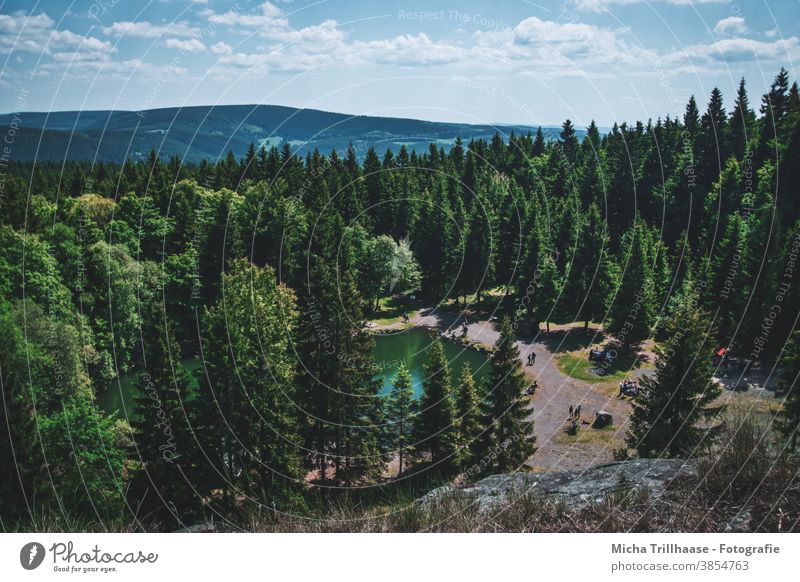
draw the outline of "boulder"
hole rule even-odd
[[[595,418],[592,424],[592,428],[599,429],[609,426],[613,424],[613,418],[611,414],[605,411],[600,411],[596,412]]]
[[[569,509],[580,509],[591,503],[601,502],[610,494],[645,488],[653,498],[660,497],[666,489],[668,483],[679,476],[696,473],[696,461],[679,459],[637,459],[594,466],[582,471],[561,471],[545,473],[531,473],[519,472],[489,476],[467,487],[457,488],[449,485],[435,489],[418,500],[420,504],[435,503],[445,496],[452,495],[463,496],[477,504],[483,510],[489,510],[497,504],[512,503],[514,498],[527,493],[539,494],[545,498],[565,503]]]

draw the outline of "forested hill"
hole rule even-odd
[[[361,159],[371,146],[381,152],[391,148],[396,153],[403,144],[410,150],[425,151],[431,141],[449,151],[458,135],[464,140],[488,138],[498,131],[502,134],[526,133],[533,128],[522,126],[503,126],[445,123],[386,117],[359,116],[272,105],[223,105],[155,109],[140,111],[92,111],[28,112],[0,115],[0,126],[4,132],[12,125],[17,129],[11,158],[19,161],[40,160],[90,160],[123,162],[126,158],[141,159],[156,149],[163,159],[175,155],[187,162],[223,158],[229,150],[238,156],[245,155],[250,143],[267,147],[289,143],[300,155],[317,147],[320,151],[344,150],[350,142],[354,144]]]
[[[369,149],[361,162],[355,148],[298,156],[285,144],[188,164],[152,156],[122,163],[0,161],[0,468],[0,528],[80,529],[72,519],[99,524],[96,529],[172,529],[212,519],[246,529],[254,524],[243,510],[303,516],[312,504],[335,509],[334,500],[397,497],[460,475],[469,478],[511,472],[536,459],[531,395],[515,338],[553,323],[596,322],[624,357],[637,358],[654,339],[655,371],[636,398],[621,455],[655,458],[703,455],[716,437],[719,387],[712,380],[711,356],[724,345],[727,359],[774,371],[786,396],[777,420],[786,448],[753,437],[769,451],[800,450],[800,283],[800,88],[783,69],[752,105],[743,79],[735,95],[690,97],[682,116],[615,126],[604,136],[593,123],[581,140],[568,119],[552,140],[542,132],[456,142],[448,153],[434,145],[421,154],[401,147],[396,155]],[[439,336],[434,336],[417,406],[410,373],[398,373],[389,394],[381,393],[373,336],[362,322],[392,317],[397,323],[408,308],[499,315],[487,379],[477,381],[469,367],[452,367]],[[787,494],[768,464],[747,470],[772,488],[766,494],[735,484],[742,465],[727,473],[711,471],[725,491],[773,501]],[[136,374],[136,406],[109,415],[94,402],[120,388],[127,374]],[[759,450],[730,449],[740,458],[766,458]],[[37,520],[39,515],[63,516],[65,526]],[[180,363],[186,359],[203,361],[194,371]]]

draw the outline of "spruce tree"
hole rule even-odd
[[[417,407],[413,395],[412,377],[407,367],[402,364],[393,382],[392,389],[387,399],[384,415],[387,429],[387,446],[390,453],[397,452],[399,462],[398,475],[402,475],[404,467],[404,461],[410,457],[413,451],[412,447],[413,441],[413,425]]]
[[[478,439],[483,428],[481,421],[481,402],[476,385],[469,363],[465,362],[462,368],[456,403],[456,420],[458,427],[458,441],[460,452],[460,465],[463,470],[468,468],[475,460],[474,452],[478,443]]]
[[[415,438],[415,446],[418,452],[429,454],[432,467],[438,473],[444,475],[452,474],[457,466],[458,447],[455,405],[452,393],[450,372],[442,340],[437,336],[433,336],[429,349],[429,359],[424,368],[423,392],[419,405],[419,412],[414,432]]]
[[[466,241],[464,260],[461,266],[459,279],[454,290],[459,295],[475,294],[479,301],[483,291],[491,287],[495,279],[495,264],[494,255],[497,251],[497,241],[492,237],[496,230],[496,222],[493,209],[483,201],[474,202],[468,219],[469,224],[465,225]]]
[[[190,484],[190,476],[192,456],[185,411],[191,378],[181,363],[181,351],[165,312],[163,302],[154,301],[143,306],[141,337],[142,341],[142,371],[140,375],[140,393],[136,400],[136,415],[131,423],[134,433],[134,448],[141,467],[134,479],[132,490],[134,499],[132,504],[155,515],[157,519],[180,523],[195,510],[198,503]]]
[[[656,374],[646,376],[642,381],[642,394],[634,402],[626,442],[629,448],[634,449],[640,457],[688,457],[698,454],[701,448],[710,445],[717,427],[713,422],[720,409],[711,405],[721,393],[719,387],[713,382],[710,360],[715,344],[708,314],[698,305],[699,295],[689,286],[693,283],[687,281],[681,294],[674,299],[666,327],[666,340],[656,346]]]
[[[729,345],[734,339],[735,332],[739,324],[747,302],[747,287],[744,269],[748,261],[749,249],[745,244],[747,229],[744,221],[738,212],[729,216],[719,241],[715,246],[708,273],[709,283],[706,287],[706,304],[709,309],[717,310],[716,319],[719,340],[724,345]]]
[[[699,111],[695,97],[693,94],[690,98],[684,113],[683,122],[684,129],[694,138],[696,138],[699,129],[700,121],[700,116]]]
[[[209,457],[216,463],[214,469],[225,478],[231,478],[234,487],[266,503],[286,501],[294,492],[300,473],[299,446],[293,343],[297,317],[294,295],[289,289],[277,283],[273,270],[269,267],[259,268],[244,260],[237,260],[223,278],[222,296],[204,315],[203,353],[206,367],[199,377],[200,389],[195,404],[199,430],[211,430],[214,439],[209,448]],[[205,444],[208,438],[201,433],[200,441]]]
[[[778,364],[780,372],[778,386],[785,395],[776,423],[779,430],[786,440],[787,447],[792,451],[797,452],[800,448],[800,385],[798,381],[800,374],[800,329],[796,329],[792,334],[790,339],[786,344]]]
[[[612,279],[608,255],[608,241],[607,228],[597,206],[592,203],[585,214],[585,221],[580,222],[576,249],[567,268],[567,273],[562,294],[564,301],[568,303],[575,318],[583,319],[588,330],[589,321],[602,319],[608,295],[611,291]]]
[[[654,318],[655,310],[652,268],[648,260],[647,235],[643,224],[639,221],[626,233],[623,243],[626,251],[622,265],[620,265],[621,273],[618,284],[612,292],[613,298],[607,321],[606,330],[616,336],[626,350],[649,337]]]
[[[738,87],[736,100],[729,120],[731,145],[732,152],[738,160],[742,160],[747,150],[748,142],[755,137],[756,119],[754,111],[750,108],[749,99],[746,90],[745,78],[742,78]]]
[[[338,213],[327,211],[322,214],[310,245],[309,271],[301,303],[303,311],[298,330],[299,340],[301,397],[303,414],[301,431],[310,469],[318,471],[319,479],[324,482],[330,472],[335,481],[348,485],[378,475],[384,468],[378,437],[382,421],[382,408],[375,404],[380,386],[373,377],[374,365],[371,353],[374,341],[363,325],[364,320],[362,300],[355,282],[355,262],[352,238]]]
[[[487,388],[485,407],[486,422],[490,428],[482,433],[479,451],[489,462],[484,465],[486,470],[500,473],[515,470],[520,470],[529,457],[536,451],[533,420],[528,418],[533,414],[532,405],[533,394],[525,394],[526,383],[510,320],[507,316],[502,321],[499,338],[492,353],[491,360],[492,369]]]
[[[29,380],[31,372],[29,366],[31,361],[36,362],[38,358],[32,358],[23,333],[15,323],[8,302],[0,300],[0,402],[0,462],[4,472],[4,478],[0,480],[0,514],[5,519],[32,516],[36,495],[40,486],[44,464],[38,451],[37,443],[33,437],[36,433],[36,416],[33,389]]]

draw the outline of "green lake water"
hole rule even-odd
[[[431,337],[428,331],[416,327],[402,332],[376,336],[376,343],[373,353],[376,364],[380,370],[379,375],[383,382],[381,394],[388,393],[401,364],[405,364],[409,369],[412,377],[415,397],[419,397],[422,393],[423,367],[428,362]],[[472,348],[467,348],[453,341],[445,340],[444,346],[452,379],[453,387],[457,385],[464,363],[469,363],[477,384],[489,374],[491,367],[486,355]]]
[[[428,362],[431,337],[428,331],[416,328],[400,332],[375,336],[373,355],[378,371],[378,378],[382,381],[381,394],[388,393],[401,364],[405,364],[411,372],[415,397],[421,396],[424,365]],[[108,390],[98,396],[99,407],[109,413],[118,412],[121,417],[135,417],[135,400],[140,393],[139,386],[139,371],[134,371],[120,375],[119,382],[112,383]],[[454,342],[446,340],[444,344],[454,387],[456,386],[465,362],[470,364],[476,383],[481,381],[489,374],[490,366],[486,355],[474,349],[464,347]],[[189,358],[183,361],[184,367],[191,372],[200,367],[201,363],[199,359]]]

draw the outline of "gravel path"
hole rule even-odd
[[[535,395],[533,416],[538,450],[527,463],[541,471],[584,469],[592,465],[612,460],[612,450],[620,445],[631,407],[627,401],[618,399],[614,388],[609,388],[609,382],[594,384],[571,378],[561,372],[556,365],[556,354],[563,350],[557,344],[552,352],[545,340],[551,345],[569,333],[584,333],[581,324],[571,326],[551,326],[551,333],[541,332],[534,338],[516,340],[525,373],[529,378],[538,382],[538,389]],[[591,439],[587,442],[575,443],[563,442],[567,439],[562,430],[570,405],[581,406],[581,419],[591,423],[596,411],[605,410],[613,415],[616,434],[612,442],[603,442],[599,439]],[[448,311],[439,311],[423,309],[411,315],[411,323],[416,326],[444,329],[455,328],[460,336],[460,316]],[[474,341],[493,346],[500,335],[493,322],[469,317],[468,337]],[[527,357],[531,349],[536,356],[534,366],[526,366]],[[401,324],[380,326],[385,329],[402,329]],[[587,425],[581,425],[580,432],[594,431]]]

